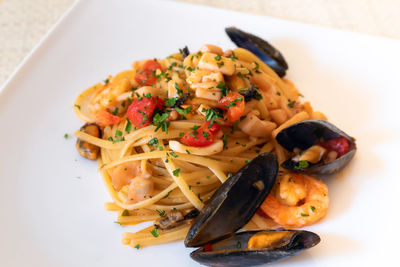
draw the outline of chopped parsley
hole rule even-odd
[[[303,217],[306,217],[311,216],[309,214],[301,213],[302,218]]]
[[[203,137],[208,137],[211,135],[209,133],[204,131],[205,132],[202,132]]]
[[[113,143],[117,143],[125,140],[124,137],[120,137],[114,140],[113,139]]]
[[[289,108],[293,108],[296,102],[295,100],[291,101],[293,100],[288,99],[288,104],[287,104]]]
[[[184,109],[179,108],[175,108],[175,110],[179,113],[184,116],[191,112],[193,107],[194,106],[190,106]]]
[[[213,124],[215,119],[219,117],[218,113],[214,110],[210,108],[211,109],[207,109],[206,114],[206,121],[209,121],[210,122],[208,128],[212,128],[211,127]]]
[[[125,128],[125,132],[130,133],[131,129],[132,129],[132,125],[131,121],[127,118],[127,123]]]
[[[161,128],[162,131],[168,133],[168,122],[165,120],[169,117],[169,113],[168,112],[164,112],[161,116],[160,113],[157,113],[153,118],[153,123],[156,127],[155,132],[159,129]]]
[[[151,97],[151,93],[146,93],[144,96],[145,98],[150,99]]]
[[[175,158],[179,157],[178,156],[175,152],[170,152],[169,154]]]
[[[294,167],[294,169],[304,169],[308,167],[309,167],[309,162],[305,160],[302,160],[298,162],[297,163]]]
[[[156,211],[160,217],[163,217],[165,214],[165,210],[160,210],[156,209]]]
[[[278,90],[276,93],[279,97],[281,94]]]
[[[197,194],[199,195],[197,195],[199,200],[202,202],[203,202],[203,201],[200,196],[200,193]]]
[[[196,130],[200,128],[200,126],[199,125],[195,125],[189,129],[193,130],[193,133],[197,135],[199,132]]]
[[[255,60],[254,63],[256,66],[254,69],[255,72],[257,73],[261,73],[259,70],[259,65]]]
[[[218,61],[220,62],[217,62],[218,67],[222,67],[224,64],[224,62],[222,61]]]
[[[223,149],[226,149],[227,147],[227,136],[228,135],[224,134],[222,140],[223,138]]]
[[[237,58],[234,51],[232,51],[232,54],[228,57],[232,59],[232,61],[234,61],[238,60],[238,56]]]
[[[186,153],[190,155],[191,154],[189,150],[186,149]]]
[[[216,88],[220,89],[223,96],[225,96],[229,93],[229,89],[226,86],[221,80],[216,87]]]
[[[68,139],[69,135],[66,133],[65,135],[64,133],[64,138],[67,139]]]
[[[173,175],[177,177],[178,177],[181,170],[179,167],[177,170],[176,168],[173,172]]]
[[[313,212],[314,212],[316,208],[314,206],[310,206],[310,207],[312,211]]]
[[[122,131],[118,130],[116,130],[115,135],[116,138],[122,136]]]
[[[109,79],[108,78],[104,80],[104,83],[107,84],[109,83]]]
[[[155,228],[149,232],[153,235],[154,238],[155,236],[157,238],[159,236],[159,232],[158,229]]]
[[[114,111],[112,113],[113,115],[117,115],[118,113],[118,107],[115,107]]]
[[[140,248],[140,244],[137,244],[137,246],[136,244],[134,248],[139,249]]]
[[[228,173],[227,178],[228,179],[229,179],[234,175],[232,173]]]
[[[180,132],[179,135],[181,137],[185,136],[184,135],[184,132]]]
[[[216,55],[218,56],[215,56],[215,60],[217,60],[217,61],[221,60],[221,56],[220,55]]]
[[[198,138],[194,133],[190,132],[189,131],[189,135],[196,139],[198,139]]]
[[[174,86],[177,91],[178,95],[181,96],[182,96],[183,92],[180,88],[179,90],[179,87],[177,83],[175,82]]]
[[[178,99],[179,98],[173,97],[175,98],[169,98],[166,102],[166,106],[171,107],[175,106]]]
[[[121,216],[130,216],[130,215],[129,211],[125,209],[121,214]]]
[[[158,142],[159,144],[157,137],[156,139],[155,137],[151,139],[148,143],[148,145],[151,145],[158,146]]]
[[[232,101],[227,105],[225,106],[229,108],[229,107],[233,107],[236,106],[236,102],[240,101],[241,103],[243,100],[243,98],[242,97],[238,97],[238,98]]]

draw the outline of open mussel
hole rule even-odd
[[[190,254],[192,258],[203,265],[212,266],[253,266],[266,264],[284,259],[295,255],[320,243],[320,237],[316,234],[311,232],[299,230],[286,230],[282,231],[266,230],[260,231],[255,231],[241,232],[221,241],[209,244],[194,251]]]
[[[255,158],[241,169],[234,175],[220,186],[200,212],[191,227],[185,239],[185,245],[189,247],[198,247],[218,238],[223,238],[228,236],[239,229],[250,220],[258,208],[267,196],[274,184],[278,173],[278,164],[274,155],[269,153],[264,153]]]
[[[233,42],[239,47],[241,47],[250,51],[271,68],[281,77],[284,77],[288,68],[288,65],[285,60],[283,56],[279,51],[266,41],[252,34],[242,31],[235,27],[229,27],[225,29],[225,30],[228,35]]]
[[[312,174],[332,174],[344,168],[354,156],[356,151],[356,146],[355,139],[344,132],[329,122],[322,120],[308,120],[290,126],[280,131],[276,137],[277,142],[288,151],[293,152],[294,156],[282,163],[282,167],[290,170]]]
[[[91,160],[96,160],[99,155],[100,151],[100,147],[97,146],[90,143],[86,141],[84,141],[78,138],[76,144],[76,148],[79,153],[81,156]],[[102,133],[100,128],[97,124],[93,123],[87,123],[81,127],[80,131],[98,138],[101,138]]]
[[[319,243],[320,239],[316,234],[305,231],[284,230],[280,231],[266,230],[235,233],[249,221],[274,186],[278,171],[278,163],[276,157],[269,153],[264,153],[255,158],[224,183],[220,187],[202,209],[192,225],[185,239],[185,246],[190,247],[201,247],[191,253],[191,257],[199,263],[209,266],[251,266],[269,263],[292,256]]]

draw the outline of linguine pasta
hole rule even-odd
[[[97,137],[82,131],[76,131],[75,136],[80,140],[101,148],[98,160],[100,173],[113,201],[105,204],[106,210],[118,212],[118,223],[125,226],[159,219],[174,211],[186,213],[194,208],[200,210],[220,185],[258,154],[267,152],[275,153],[280,164],[288,158],[288,153],[276,142],[275,137],[280,130],[292,124],[309,119],[326,119],[322,113],[313,111],[309,102],[302,103],[299,91],[290,80],[282,78],[250,52],[241,48],[224,51],[217,46],[205,45],[197,52],[183,56],[184,52],[173,54],[163,59],[135,61],[131,69],[108,77],[106,81],[92,86],[77,97],[74,107],[76,115],[86,123],[95,123],[101,126],[102,136]],[[122,243],[136,248],[184,239],[190,226],[190,219],[170,229],[157,229],[152,226],[135,233],[124,233]],[[277,227],[272,220],[256,214],[245,228],[262,229]],[[133,107],[144,103],[148,105],[163,103],[152,111]],[[213,127],[217,127],[216,132],[212,132]]]

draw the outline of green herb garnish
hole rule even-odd
[[[304,169],[308,167],[309,167],[309,162],[305,160],[302,160],[298,162],[297,163],[294,167],[294,169]]]
[[[177,170],[176,168],[173,172],[173,175],[177,177],[178,177],[181,170],[179,167]]]
[[[149,232],[153,235],[153,236],[157,238],[159,235],[159,233],[158,229],[155,228]]]
[[[165,211],[164,210],[160,210],[156,209],[156,211],[160,217],[164,216],[165,215]]]
[[[121,216],[130,216],[130,215],[129,211],[125,209],[121,214]]]

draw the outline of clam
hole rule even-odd
[[[289,230],[277,231],[253,231],[234,233],[249,221],[274,186],[278,171],[278,165],[275,155],[268,153],[264,153],[255,158],[224,183],[214,194],[194,221],[185,239],[185,246],[190,247],[201,247],[191,253],[191,258],[202,264],[209,266],[246,266],[263,264],[283,259],[296,254],[305,249],[315,246],[320,240],[316,234],[310,232]]]
[[[81,140],[78,137],[76,144],[76,148],[80,155],[88,159],[92,160],[96,160],[98,156],[100,151],[99,147],[88,142]],[[93,123],[87,123],[80,128],[80,131],[84,132],[90,135],[100,138],[101,136],[101,130],[99,126],[97,124]]]
[[[344,168],[349,163],[356,153],[356,146],[355,139],[344,132],[334,125],[324,120],[308,120],[290,126],[280,131],[276,137],[277,142],[288,151],[292,152],[296,155],[282,163],[282,167],[290,170],[312,174],[332,174]]]
[[[252,34],[242,31],[235,27],[229,27],[225,29],[225,30],[231,40],[239,47],[245,48],[250,51],[271,68],[281,77],[284,77],[288,68],[288,65],[280,51],[279,51],[266,41]]]

